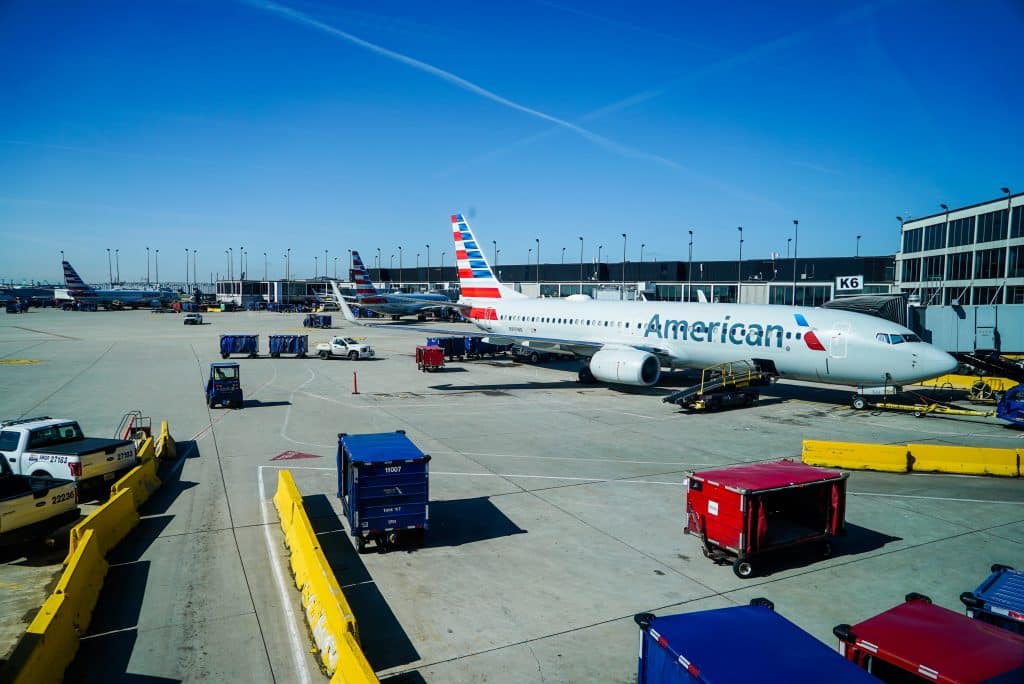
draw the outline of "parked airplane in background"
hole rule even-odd
[[[132,308],[143,306],[161,306],[176,301],[178,297],[174,292],[164,289],[111,289],[107,290],[97,289],[85,283],[67,260],[62,262],[68,293],[72,299],[82,302],[92,302],[99,306],[109,309]]]
[[[353,276],[356,286],[356,296],[346,298],[351,304],[385,315],[390,315],[394,321],[405,315],[417,315],[420,320],[424,320],[426,311],[452,307],[452,302],[447,296],[440,294],[383,293],[377,290],[370,277],[369,273],[357,251],[353,251]],[[335,293],[340,297],[340,291]]]
[[[528,298],[497,281],[464,216],[457,214],[451,217],[461,291],[460,308],[476,326],[487,332],[490,343],[513,343],[541,350],[571,354],[586,359],[579,372],[580,380],[639,386],[655,385],[663,368],[703,368],[723,363],[746,360],[781,378],[854,386],[866,390],[911,384],[953,371],[958,365],[954,357],[923,341],[907,328],[874,316],[839,310],[787,306],[708,303],[596,301],[588,298],[550,299]]]

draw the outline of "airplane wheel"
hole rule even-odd
[[[860,395],[854,395],[851,401],[852,407],[856,410],[863,410],[867,407],[867,403],[865,398]]]

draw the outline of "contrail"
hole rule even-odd
[[[278,14],[294,22],[313,27],[370,51],[436,77],[457,87],[506,107],[571,131],[587,140],[624,156],[653,161],[678,170],[687,170],[683,166],[672,160],[624,145],[565,120],[511,100],[441,68],[370,42],[311,17],[295,9],[267,0],[244,0],[249,4],[261,9]]]

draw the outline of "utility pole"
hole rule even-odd
[[[692,267],[693,245],[693,231],[692,229],[688,231],[689,233],[689,250],[687,276],[688,280],[687,289],[687,301],[692,301]]]
[[[147,263],[147,277],[146,275],[147,286],[151,284],[150,275],[150,248],[146,245]]]
[[[794,219],[793,221],[794,227],[794,238],[793,261],[792,265],[793,267],[792,299],[791,304],[796,307],[796,293],[797,271],[798,230],[798,220]]]
[[[627,243],[627,233],[622,233],[621,235],[623,239],[623,256],[621,274],[620,301],[625,298],[625,275],[626,265]]]
[[[113,275],[111,257],[111,252],[110,248],[106,248],[108,256],[108,282],[110,283],[110,287],[113,287]]]
[[[157,248],[155,251],[155,277],[158,288],[160,283],[159,273],[158,260],[160,250]]]

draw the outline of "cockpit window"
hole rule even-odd
[[[902,339],[906,342],[922,342],[921,338],[915,334],[904,334]]]
[[[891,334],[890,337],[891,344],[900,344],[904,342],[903,336],[898,334]]]
[[[887,334],[883,333],[877,333],[876,336],[876,340],[888,344],[889,342],[889,337]]]

